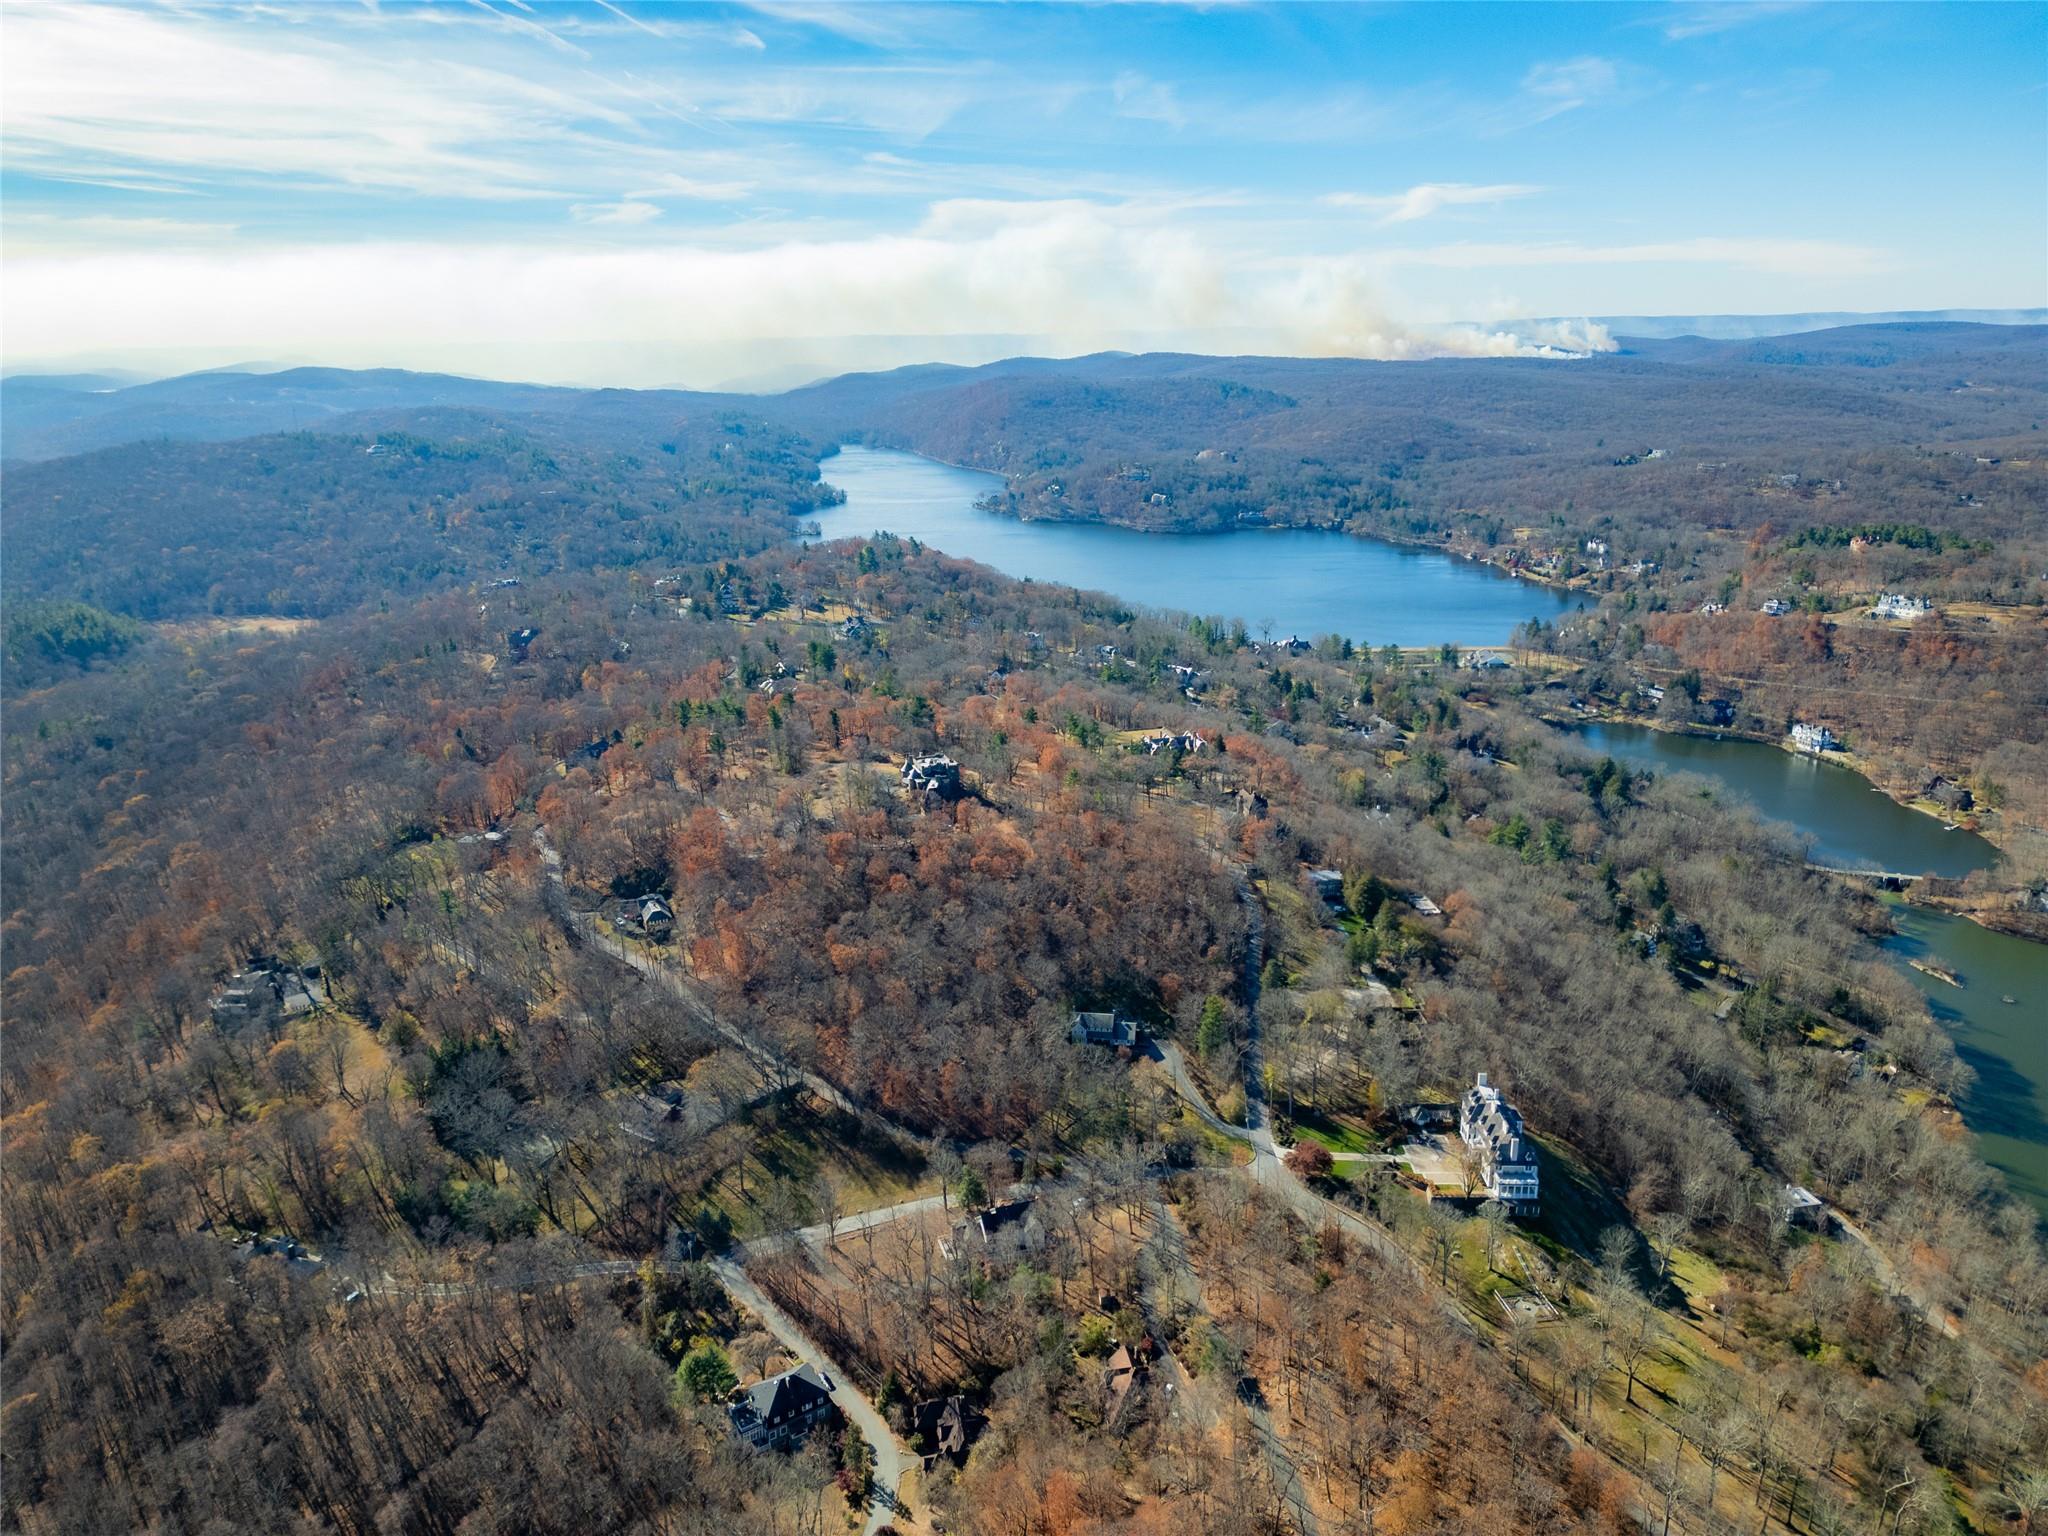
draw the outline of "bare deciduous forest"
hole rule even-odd
[[[1627,440],[1594,382],[1524,365],[1412,365],[1412,446],[1360,445],[1341,431],[1343,365],[1319,413],[1293,366],[1246,361],[1223,390],[1191,360],[1125,360],[1117,379],[952,381],[944,409],[886,374],[756,403],[577,412],[464,401],[282,437],[132,444],[8,468],[4,1142],[5,1520],[23,1532],[828,1531],[871,1497],[876,1448],[838,1429],[787,1455],[746,1452],[727,1428],[725,1391],[793,1364],[782,1311],[884,1416],[912,1467],[897,1528],[1030,1536],[1125,1532],[2027,1532],[2048,1510],[2048,1267],[2036,1218],[1978,1158],[1952,1104],[1969,1071],[1917,992],[1877,954],[1887,911],[1745,811],[1595,756],[1546,722],[1566,687],[1620,698],[1646,667],[1748,678],[1742,706],[1777,729],[1818,696],[1898,761],[1996,785],[2015,824],[2042,815],[2039,464],[2013,402],[1930,404],[1961,343],[1905,331],[1750,351],[1674,342],[1656,368],[1718,382],[1655,399]],[[1574,633],[1530,636],[1554,666],[1481,675],[1438,656],[1278,646],[986,571],[899,539],[799,546],[822,445],[849,428],[961,458],[1005,440],[1017,496],[1116,484],[1142,435],[1155,486],[1377,533],[1611,555],[1581,578],[1602,602]],[[1454,1167],[1431,1188],[1399,1154],[1412,1105],[1453,1099],[1484,1070],[1520,1108],[1544,1162],[1543,1213],[1512,1221]],[[1475,376],[1515,396],[1561,380],[1589,442],[1523,456],[1486,450]],[[1908,631],[1860,623],[1838,595],[1896,585],[2012,611],[1979,632],[1962,613]],[[1603,466],[1717,410],[1746,467],[1714,482],[1675,436],[1668,460]],[[1786,438],[1839,422],[1840,463],[1787,463],[1756,435],[1774,411]],[[1976,701],[1968,711],[1844,704],[1875,676]],[[1075,1012],[1122,1013],[1152,1044],[1122,1051],[1070,1039]],[[948,1459],[918,1406],[957,1396],[975,1438]],[[1971,379],[2038,364],[2038,334],[1967,355]],[[899,765],[938,752],[959,768],[957,793],[910,789]],[[1808,1187],[1842,1223],[1823,1233],[1786,1221],[1785,1186]],[[1812,366],[1828,383],[1773,385],[1760,412],[1742,371]],[[1811,610],[1767,627],[1740,609],[1784,590]]]

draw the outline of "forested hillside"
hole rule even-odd
[[[323,616],[440,588],[573,570],[753,554],[790,536],[792,520],[833,494],[816,481],[815,455],[800,437],[731,415],[668,419],[625,449],[536,418],[428,411],[358,418],[350,436],[298,433],[222,443],[148,442],[47,463],[15,465],[7,474],[5,582],[10,594],[83,601],[145,621],[207,615]]]
[[[1716,643],[1678,592],[1620,567],[1623,539],[1684,539],[1613,503],[1597,613],[1520,666],[1480,674],[1448,655],[1285,644],[991,573],[894,537],[805,547],[787,536],[824,497],[815,454],[844,429],[933,448],[1045,457],[1018,484],[1095,485],[1054,462],[1144,468],[1175,494],[1262,433],[1295,506],[1356,495],[1352,526],[1421,513],[1423,485],[1506,471],[1509,417],[1425,398],[1450,372],[1398,382],[1442,453],[1368,473],[1347,417],[1289,365],[1105,359],[1062,377],[1042,367],[845,382],[746,412],[625,397],[576,412],[390,408],[331,432],[128,445],[6,469],[5,1052],[0,1058],[0,1325],[7,1335],[0,1500],[9,1529],[397,1533],[901,1530],[1003,1536],[1384,1532],[2023,1533],[2048,1510],[2048,1264],[2036,1218],[1979,1159],[1953,1108],[1970,1068],[1877,943],[1891,921],[1874,894],[1811,871],[1787,834],[1712,795],[1590,755],[1545,718]],[[1929,582],[2013,562],[2029,540],[1975,507],[1839,541],[1818,489],[1799,487],[1799,518],[1746,528],[1730,571],[1760,593],[1860,558]],[[1812,612],[1771,631],[1766,686],[1805,687],[1820,640],[1860,676],[1935,667],[1981,699],[2031,697],[2022,652]],[[1519,1110],[1544,1172],[1542,1209],[1512,1216],[1430,1119],[1485,1071]],[[815,1355],[866,1415],[765,1453],[735,1437],[729,1394]],[[1748,369],[1867,370],[1919,421],[1944,367],[1912,336],[1793,364],[1674,344],[1729,400]],[[2024,366],[1986,347],[1968,366],[1998,400],[1945,408],[2006,423]],[[1143,1032],[1126,1048],[1075,1039],[1077,1012]],[[1112,447],[1152,408],[1162,423],[1143,462]],[[1321,398],[1323,457],[1286,428]],[[1584,550],[1578,510],[1548,538]]]

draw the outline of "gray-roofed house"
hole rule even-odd
[[[1479,1152],[1486,1193],[1517,1214],[1533,1215],[1539,1212],[1539,1175],[1535,1148],[1525,1135],[1521,1117],[1490,1084],[1488,1074],[1482,1071],[1460,1102],[1459,1127],[1461,1138]]]
[[[664,937],[674,930],[674,916],[668,901],[658,894],[651,894],[641,897],[637,904],[638,921],[643,932],[652,937]]]
[[[754,1449],[784,1449],[805,1437],[813,1428],[831,1419],[836,1412],[831,1400],[831,1381],[808,1362],[790,1370],[738,1390],[726,1411],[735,1434]]]
[[[1076,1043],[1103,1045],[1136,1050],[1142,1031],[1137,1021],[1118,1010],[1106,1011],[1083,1011],[1075,1013],[1070,1031],[1070,1038]]]
[[[937,754],[916,755],[906,760],[900,771],[903,782],[910,792],[929,799],[934,797],[944,800],[956,799],[962,794],[962,785],[959,765],[948,756]]]

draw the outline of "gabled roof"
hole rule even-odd
[[[793,1369],[748,1386],[728,1410],[735,1425],[743,1434],[755,1425],[776,1429],[815,1408],[830,1397],[830,1384],[812,1364],[806,1362]]]

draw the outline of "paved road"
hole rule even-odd
[[[830,1384],[832,1401],[859,1430],[874,1451],[874,1485],[864,1536],[875,1536],[900,1509],[902,1479],[909,1468],[919,1464],[918,1457],[899,1441],[881,1413],[850,1384],[844,1372],[752,1280],[732,1257],[720,1256],[709,1263],[730,1295],[749,1309],[784,1346],[824,1374]]]

